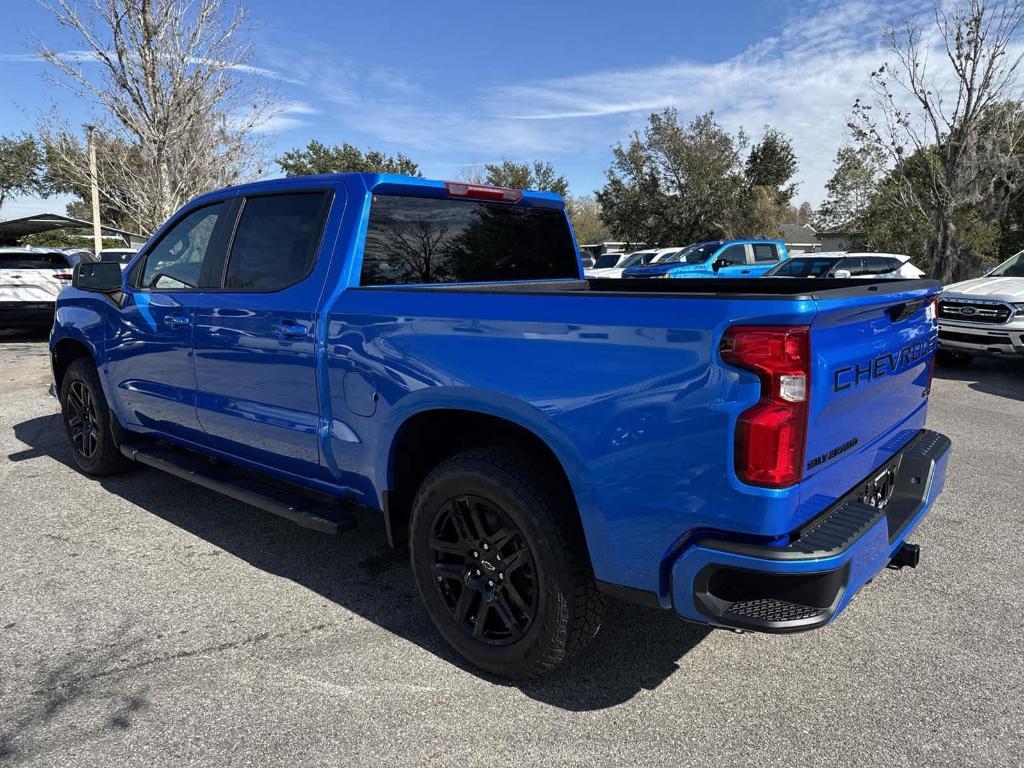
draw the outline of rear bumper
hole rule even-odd
[[[671,569],[673,606],[684,619],[725,627],[779,633],[809,630],[829,623],[849,603],[862,586],[890,562],[942,491],[951,443],[945,435],[922,429],[905,447],[847,493],[842,499],[793,533],[788,545],[767,546],[708,538],[699,540],[680,555]],[[866,495],[890,487],[891,494],[882,508],[869,503]]]
[[[55,302],[25,302],[0,302],[0,328],[35,328],[44,327],[53,323],[55,308]]]

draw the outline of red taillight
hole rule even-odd
[[[53,277],[58,280],[65,280],[69,281],[72,280],[72,274],[68,273],[54,273]]]
[[[519,201],[523,194],[522,190],[496,187],[491,186],[456,182],[445,182],[445,187],[449,196],[513,203]]]
[[[739,416],[735,437],[735,466],[738,477],[745,483],[772,488],[786,487],[800,481],[802,473],[807,424],[810,358],[808,326],[737,326],[727,330],[722,339],[720,350],[723,360],[732,365],[757,373],[761,381],[761,397],[758,403]]]

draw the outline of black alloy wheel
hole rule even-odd
[[[70,382],[67,392],[67,427],[73,448],[84,459],[91,460],[95,457],[99,446],[100,434],[102,427],[95,399],[85,381],[78,379]]]
[[[493,502],[474,495],[459,495],[448,500],[440,509],[433,522],[429,543],[436,589],[454,621],[472,638],[493,645],[505,645],[517,642],[526,634],[536,615],[538,600],[535,560],[521,533],[509,516]]]

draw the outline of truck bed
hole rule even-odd
[[[443,283],[425,285],[372,286],[354,290],[455,292],[466,293],[534,293],[551,295],[578,294],[605,296],[649,294],[676,297],[691,295],[705,298],[718,296],[728,298],[781,298],[801,300],[840,299],[866,295],[890,295],[912,289],[939,287],[939,282],[931,280],[898,280],[877,278],[865,279],[748,278],[744,279],[668,279],[657,281],[614,278],[574,280],[474,283]]]

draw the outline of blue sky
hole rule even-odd
[[[276,93],[285,107],[264,129],[264,137],[274,152],[304,145],[311,138],[405,153],[418,162],[427,177],[453,178],[469,165],[500,161],[546,159],[568,178],[573,194],[590,194],[602,185],[612,145],[643,124],[649,112],[673,105],[686,117],[712,109],[730,129],[744,128],[756,139],[767,122],[791,135],[801,163],[799,199],[820,203],[836,149],[845,138],[845,117],[855,97],[865,95],[868,73],[884,60],[878,33],[883,24],[921,9],[920,2],[809,2],[805,0],[717,0],[713,2],[602,2],[575,0],[468,2],[249,0],[246,4],[255,27],[253,64],[264,72],[248,75]],[[72,95],[43,78],[48,66],[32,58],[33,35],[60,51],[82,47],[33,0],[5,0],[5,40],[0,46],[0,134],[29,130],[53,103],[73,122],[86,122],[89,110]],[[20,200],[4,205],[3,218],[63,207],[62,201]]]

